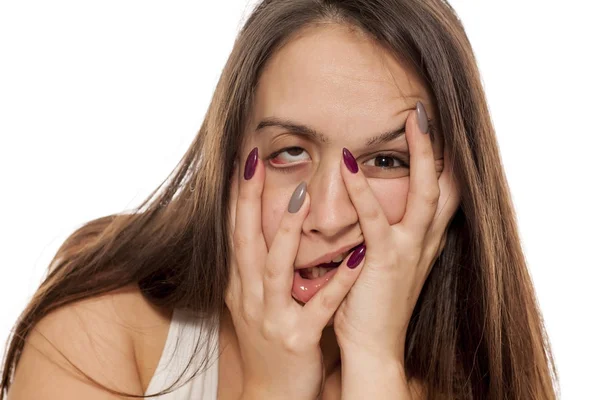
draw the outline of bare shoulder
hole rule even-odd
[[[127,292],[128,297],[126,303],[129,308],[127,312],[130,323],[127,329],[128,333],[131,338],[141,384],[144,392],[147,388],[159,362],[167,339],[172,315],[172,310],[167,309],[156,306],[146,299],[137,285]]]
[[[26,341],[7,400],[15,400],[35,398],[40,400],[61,398],[66,400],[86,398],[90,400],[125,398],[110,393],[93,383],[89,378],[111,390],[142,396],[145,388],[139,370],[139,364],[136,355],[138,334],[148,334],[148,325],[152,326],[151,333],[161,332],[158,328],[166,316],[146,301],[136,284],[61,307],[42,318],[33,328]]]

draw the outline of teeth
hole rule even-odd
[[[312,268],[311,269],[311,273],[313,278],[316,278],[320,276],[320,274],[319,270],[323,268],[314,267]]]
[[[305,276],[309,278],[309,279],[313,279],[321,277],[328,273],[332,268],[313,267],[308,269],[307,268],[307,272]]]
[[[331,261],[334,262],[339,262],[343,261],[343,260],[349,253],[350,252],[346,252],[339,255]]]

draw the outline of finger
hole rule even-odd
[[[228,254],[229,268],[229,278],[225,296],[225,302],[230,311],[234,309],[239,298],[241,290],[239,273],[237,264],[233,252],[233,235],[235,228],[237,201],[239,189],[238,164],[236,163],[230,183],[229,212],[229,247],[230,253]]]
[[[418,102],[416,111],[408,116],[406,133],[410,155],[410,165],[409,188],[405,215],[400,224],[423,239],[432,222],[438,203],[440,192],[436,170],[432,143],[429,135],[425,130],[425,134],[420,130],[418,118],[423,126],[428,126],[427,114],[422,104]]]
[[[231,178],[229,190],[230,190],[229,199],[229,235],[230,249],[233,249],[233,234],[235,230],[236,213],[238,196],[239,194],[239,167],[237,161]]]
[[[239,308],[239,301],[242,295],[241,286],[241,281],[238,268],[233,266],[230,270],[229,279],[225,293],[225,302],[228,308],[232,312]]]
[[[246,161],[244,168],[240,168],[238,177],[239,183],[239,189],[237,200],[235,223],[235,230],[233,236],[233,246],[236,260],[239,265],[239,271],[243,293],[250,292],[262,293],[262,264],[266,255],[266,247],[262,232],[261,200],[264,183],[264,166],[258,155],[258,149],[254,148],[250,153]]]
[[[435,237],[441,237],[447,229],[449,223],[460,205],[460,192],[459,185],[453,170],[454,163],[449,153],[447,144],[444,148],[444,168],[439,179],[440,197],[431,230]]]
[[[302,312],[305,314],[308,321],[306,325],[316,327],[323,329],[339,307],[347,294],[350,290],[356,281],[364,264],[364,260],[366,253],[366,247],[364,244],[352,252],[337,269],[330,281],[313,296],[304,307]]]
[[[294,261],[297,254],[303,222],[308,212],[310,205],[310,200],[307,190],[307,182],[302,182],[296,188],[290,197],[288,208],[282,218],[268,255],[263,279],[265,314],[273,313],[293,302],[291,295],[294,273]]]
[[[391,228],[387,219],[366,178],[358,166],[354,157],[348,149],[344,148],[340,165],[342,177],[352,203],[358,215],[360,227],[364,236],[366,245],[373,251],[373,254],[379,254],[379,250],[384,248],[391,235]]]

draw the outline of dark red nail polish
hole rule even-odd
[[[346,166],[349,170],[349,171],[353,173],[357,173],[358,171],[358,166],[356,161],[354,157],[348,149],[344,148],[343,149],[343,159]]]
[[[366,253],[366,247],[363,243],[362,245],[355,249],[348,260],[347,265],[350,269],[353,269],[357,267],[362,261]]]
[[[258,160],[258,149],[256,146],[249,154],[246,161],[245,165],[244,176],[245,180],[248,180],[252,178],[255,172]]]

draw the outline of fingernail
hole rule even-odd
[[[366,246],[363,244],[356,249],[355,249],[348,260],[347,265],[350,269],[353,269],[357,267],[362,261],[366,253]]]
[[[258,149],[256,146],[249,154],[246,161],[245,165],[244,176],[245,180],[248,180],[252,178],[255,172],[256,166],[257,166],[258,156]]]
[[[343,149],[343,159],[346,166],[349,170],[349,171],[353,173],[357,173],[358,171],[358,166],[356,161],[354,157],[348,149],[344,148]]]
[[[426,111],[423,105],[420,101],[418,101],[416,110],[417,112],[417,118],[419,130],[423,133],[426,134],[428,130],[428,119]]]
[[[297,187],[293,193],[290,199],[288,207],[288,212],[292,213],[296,213],[301,207],[304,201],[306,193],[307,186],[306,182],[301,182]]]

